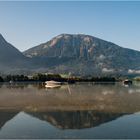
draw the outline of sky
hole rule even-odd
[[[85,34],[94,36],[105,40],[110,41],[123,47],[138,50],[140,51],[140,1],[107,1],[109,2],[101,1],[44,1],[38,2],[40,1],[24,1],[20,2],[16,1],[12,2],[13,1],[0,1],[0,32],[8,42],[12,44],[21,51],[23,51],[40,44],[46,42],[56,36],[63,33],[74,34]]]

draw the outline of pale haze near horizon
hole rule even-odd
[[[58,35],[63,33],[74,34],[85,34],[94,36],[114,43],[123,47],[138,50],[140,51],[140,46],[139,48],[140,40],[140,2],[100,2],[91,1],[89,2],[65,2],[50,2],[46,1],[38,2],[5,2],[0,1],[0,32],[4,37],[7,41],[13,45],[21,51],[25,50],[40,44],[48,41],[54,37]]]

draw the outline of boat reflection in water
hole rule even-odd
[[[101,138],[140,138],[139,130],[140,128],[140,114],[135,112],[140,112],[140,84],[134,84],[129,87],[124,87],[121,83],[115,84],[102,84],[84,83],[72,85],[62,85],[61,88],[48,90],[41,83],[35,84],[18,84],[14,83],[14,84],[1,85],[0,92],[0,138],[26,138],[39,138],[61,138]]]

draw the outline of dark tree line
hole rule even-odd
[[[4,80],[0,75],[0,82],[4,82]]]
[[[115,82],[116,80],[116,78],[112,77],[93,77],[89,78],[83,77],[85,78],[79,77],[81,78],[77,77],[70,77],[64,78],[60,76],[62,75],[56,74],[46,74],[48,75],[39,73],[37,74],[32,75],[34,76],[17,75],[7,75],[2,77],[1,75],[0,78],[0,82],[7,82],[11,81],[20,82],[28,81],[26,82],[31,81],[40,81],[42,82],[52,80],[63,82],[71,82],[69,83],[78,82]]]
[[[63,81],[63,78],[58,74],[51,74],[45,75],[47,74],[39,74],[41,73],[34,75],[32,79],[36,81],[45,81],[54,80],[59,81]]]
[[[21,75],[7,75],[4,79],[4,81],[8,82],[9,81],[28,81],[29,80],[27,76]]]

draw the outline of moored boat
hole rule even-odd
[[[61,82],[50,80],[52,81],[46,81],[45,84],[50,85],[61,85],[62,83]]]
[[[127,79],[123,81],[123,84],[126,85],[132,85],[132,81],[128,79]]]
[[[50,80],[52,81],[46,81],[45,84],[46,84],[45,87],[48,88],[57,88],[61,87],[62,82],[61,84],[61,82]]]
[[[45,85],[46,88],[57,88],[61,87],[61,85]]]

